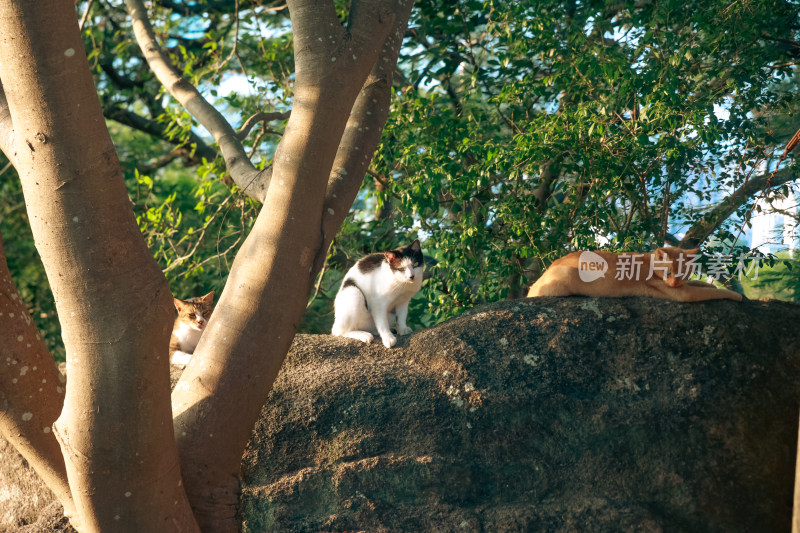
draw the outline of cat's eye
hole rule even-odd
[[[195,313],[191,313],[188,315],[190,319],[194,319],[196,316],[196,314]]]
[[[420,262],[413,262],[413,266],[416,267],[418,267],[420,264]]]

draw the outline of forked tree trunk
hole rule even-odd
[[[50,281],[62,327],[69,371],[64,408],[54,426],[63,454],[77,517],[83,531],[197,531],[181,482],[170,411],[167,345],[174,313],[167,284],[147,248],[135,220],[89,70],[72,1],[15,2],[2,0],[0,4],[0,71],[14,129],[14,158],[21,181],[34,238]]]
[[[173,396],[174,422],[170,415],[167,345],[173,314],[168,289],[137,228],[87,66],[72,4],[55,0],[35,3],[0,0],[0,81],[4,82],[13,130],[11,158],[20,173],[35,239],[56,297],[70,371],[64,408],[54,426],[64,457],[77,520],[84,531],[198,531],[237,531],[236,507],[241,453],[305,310],[306,297],[331,239],[346,216],[377,144],[387,116],[391,78],[413,0],[352,1],[349,27],[340,25],[332,2],[289,0],[295,40],[296,84],[293,112],[275,159],[272,182],[261,213],[238,255],[210,324]],[[70,507],[53,442],[32,447],[49,451],[38,463],[54,472],[51,484]],[[36,412],[37,423],[43,424],[57,412],[60,397],[49,400],[50,411]]]
[[[374,73],[393,68],[413,0],[352,3],[349,28],[339,24],[333,4],[306,0],[288,1],[295,38],[296,81],[292,115],[274,158],[273,174],[265,202],[254,227],[236,257],[225,288],[193,358],[173,392],[173,409],[182,470],[193,507],[202,531],[238,531],[237,510],[241,456],[263,404],[284,359],[306,307],[307,296],[329,242],[352,203],[379,138],[388,111],[388,85]],[[373,122],[365,111],[367,103],[353,107],[360,94],[373,100],[379,123]],[[385,96],[374,93],[375,85],[385,87]],[[360,129],[365,142],[352,144]],[[341,186],[340,196],[325,194]],[[343,181],[349,164],[354,175]]]

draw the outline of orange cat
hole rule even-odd
[[[178,312],[178,316],[175,321],[169,347],[170,362],[175,365],[185,366],[190,360],[213,310],[213,303],[214,291],[200,297],[195,297],[184,300],[174,298],[174,304]]]
[[[556,260],[530,288],[527,297],[580,295],[600,297],[645,296],[688,302],[721,299],[742,300],[741,294],[702,282],[684,280],[692,271],[700,267],[691,260],[697,250],[684,250],[673,247],[664,247],[646,254],[630,253],[620,254],[602,251],[588,252],[574,252]]]

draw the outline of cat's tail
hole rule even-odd
[[[337,319],[334,323],[332,329],[332,335],[336,336],[345,337],[356,339],[369,344],[373,339],[373,335],[366,331],[359,330],[357,326],[346,319],[345,320]]]
[[[356,330],[340,333],[336,333],[336,331],[333,332],[333,335],[345,337],[355,339],[361,341],[365,343],[371,343],[374,337],[371,333],[364,331]]]

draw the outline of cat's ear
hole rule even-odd
[[[699,252],[700,248],[698,247],[697,247],[693,249],[684,250],[683,253],[690,255],[697,255]]]
[[[186,303],[181,300],[176,298],[173,298],[175,307],[179,312],[182,309],[185,304]]]
[[[203,303],[205,303],[209,304],[213,302],[215,291],[212,291],[202,297],[201,299]]]
[[[398,255],[396,251],[386,251],[388,252],[384,252],[384,254],[386,258],[390,263],[395,261],[398,259]]]
[[[669,252],[666,248],[662,247],[662,248],[655,249],[654,254],[656,261],[666,261],[670,260]]]
[[[420,243],[418,239],[416,239],[409,245],[409,249],[415,252],[417,252],[421,251],[421,247]]]

